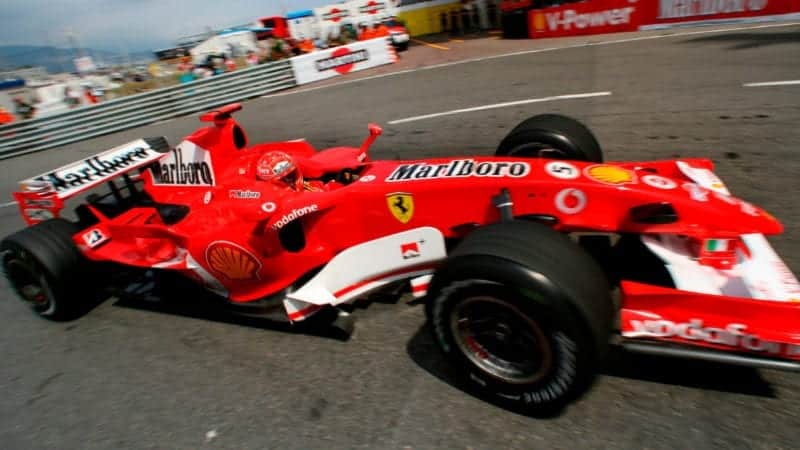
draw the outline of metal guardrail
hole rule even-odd
[[[71,110],[45,117],[28,120],[0,126],[0,160],[51,148],[191,113],[297,86],[289,59],[275,62],[243,69],[209,78],[129,96],[82,108]]]

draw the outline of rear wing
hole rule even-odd
[[[133,170],[146,166],[164,156],[171,149],[165,137],[139,139],[45,173],[20,181],[20,191],[12,193],[18,203],[23,217],[28,224],[36,223],[57,216],[65,200]]]

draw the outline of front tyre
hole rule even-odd
[[[585,252],[567,238],[539,224],[525,223],[506,223],[479,229],[466,239],[437,272],[432,283],[428,313],[437,342],[447,357],[465,376],[465,380],[481,394],[489,399],[523,412],[533,414],[548,414],[556,412],[578,396],[591,384],[606,348],[613,318],[613,308],[604,274]]]

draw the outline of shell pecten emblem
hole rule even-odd
[[[602,164],[604,165],[595,165],[585,168],[585,175],[594,180],[605,184],[620,185],[628,183],[636,183],[636,178],[634,172],[617,166]]]
[[[261,266],[260,261],[251,253],[247,250],[233,243],[226,241],[215,241],[208,246],[205,253],[206,261],[209,267],[214,271],[222,275],[231,280],[245,280],[256,279]]]

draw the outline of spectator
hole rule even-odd
[[[246,61],[248,65],[249,66],[253,66],[258,64],[259,62],[259,58],[255,51],[250,50],[247,54]]]
[[[19,96],[14,98],[15,108],[15,114],[23,120],[30,119],[34,117],[36,111],[36,107],[25,101],[22,97]]]
[[[314,43],[311,39],[307,38],[306,38],[299,43],[299,47],[302,53],[310,53],[314,51],[315,47]]]
[[[232,57],[226,56],[224,60],[224,66],[226,67],[226,71],[231,72],[235,70],[236,68],[236,64]]]
[[[390,34],[389,28],[382,22],[381,22],[374,24],[374,33],[375,37],[388,37]]]
[[[181,58],[181,61],[178,66],[178,70],[181,72],[191,72],[193,69],[193,65],[190,56],[185,56]]]
[[[327,40],[321,37],[319,37],[314,40],[314,44],[317,49],[325,49],[329,47]]]
[[[367,27],[367,24],[363,22],[359,24],[359,29],[358,40],[361,41],[372,39],[374,37],[371,29]]]
[[[293,39],[287,39],[287,45],[289,48],[289,55],[287,55],[291,57],[294,56],[298,56],[303,53],[300,47],[299,42]]]
[[[94,104],[98,103],[98,99],[97,98],[92,91],[92,90],[91,86],[84,86],[84,95],[88,104]]]
[[[14,115],[2,107],[0,107],[0,125],[2,125],[14,122],[15,118]]]
[[[475,25],[473,22],[473,12],[476,10],[471,0],[461,0],[462,4],[461,11],[461,16],[463,28],[466,33],[471,33],[475,31]]]
[[[199,65],[194,68],[193,73],[195,77],[196,78],[200,79],[201,78],[207,78],[212,76],[213,74],[212,70],[207,66],[201,65]]]
[[[358,39],[358,32],[352,24],[348,22],[342,25],[340,29],[340,38],[345,44],[359,40]]]
[[[74,90],[69,86],[65,86],[64,91],[64,103],[71,109],[78,107],[81,103],[80,96],[78,92]]]
[[[270,60],[277,60],[282,59],[290,55],[290,49],[287,43],[282,39],[275,39],[273,47],[272,46],[271,51]]]
[[[179,79],[179,83],[188,83],[192,81],[196,78],[196,75],[193,66],[185,66],[185,70],[180,72]]]
[[[460,10],[454,9],[450,11],[451,34],[463,34],[463,28],[460,21]]]
[[[196,77],[194,70],[195,68],[193,63],[191,57],[187,55],[181,58],[181,62],[177,67],[180,73],[179,76],[179,83],[187,83],[193,81]]]

